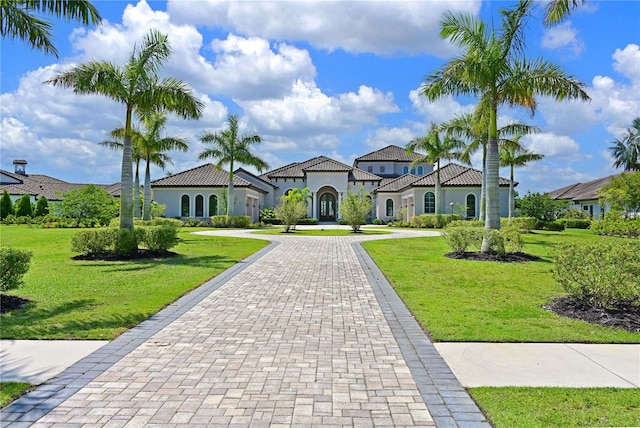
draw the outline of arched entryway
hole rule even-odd
[[[318,192],[318,221],[323,222],[336,222],[338,218],[338,196],[336,191],[332,189],[324,188]]]

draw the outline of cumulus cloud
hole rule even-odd
[[[478,14],[481,6],[481,0],[424,2],[390,1],[381,2],[347,1],[280,1],[234,2],[211,0],[197,1],[197,9],[192,1],[170,0],[167,5],[167,10],[175,22],[214,27],[240,34],[278,40],[304,40],[319,48],[330,50],[341,49],[348,52],[369,52],[386,55],[402,52],[412,54],[426,53],[446,57],[453,52],[452,47],[439,36],[441,14],[447,11]]]
[[[471,104],[466,105],[462,105],[452,97],[444,97],[432,102],[425,97],[421,95],[419,89],[410,91],[409,97],[415,110],[424,117],[427,123],[432,121],[436,123],[449,121],[457,115],[473,112],[475,106]]]
[[[541,43],[544,48],[553,50],[558,49],[568,49],[576,56],[580,55],[584,50],[584,43],[579,39],[577,31],[572,25],[570,20],[563,23],[545,30]]]
[[[579,143],[567,136],[561,136],[550,133],[540,133],[527,135],[522,138],[522,144],[535,153],[543,154],[546,159],[557,161],[570,162],[576,162],[589,157],[581,152]]]
[[[406,127],[400,127],[388,128],[378,128],[373,135],[368,136],[365,141],[365,145],[375,150],[391,145],[395,145],[403,147],[410,141],[417,136],[415,131]]]
[[[630,79],[633,82],[637,84],[640,82],[640,46],[637,44],[629,44],[623,49],[616,49],[613,55],[615,61],[613,65],[614,69]]]

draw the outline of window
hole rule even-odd
[[[368,166],[367,169],[368,172],[371,173],[373,172],[373,166]]]
[[[181,216],[184,217],[189,217],[190,213],[190,197],[187,195],[183,195],[181,198]]]
[[[471,194],[468,194],[466,198],[466,214],[467,218],[475,218],[476,216],[476,199],[475,195]]]
[[[393,216],[394,214],[394,207],[393,200],[391,199],[387,199],[386,204],[386,216]]]
[[[412,168],[411,170],[411,174],[415,175],[416,171],[415,168]]]
[[[204,215],[204,199],[202,195],[197,195],[195,199],[195,216],[198,217],[203,217]]]
[[[403,174],[407,174],[409,172],[409,168],[408,166],[404,166],[403,170]]]
[[[423,167],[421,166],[419,166],[417,170],[418,171],[418,175],[423,175],[424,171]]]
[[[218,203],[216,195],[210,195],[209,200],[209,216],[214,216],[218,214],[217,203]]]
[[[428,214],[431,214],[435,213],[435,197],[434,193],[431,192],[427,192],[424,197],[424,212]]]
[[[381,166],[380,167],[380,172],[383,173],[385,172],[385,166],[383,165]]]

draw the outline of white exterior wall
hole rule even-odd
[[[204,198],[203,216],[197,218],[208,218],[214,215],[225,214],[222,210],[223,200],[223,195],[227,192],[227,187],[219,187],[213,188],[209,187],[195,188],[154,188],[154,200],[158,203],[166,205],[165,217],[181,217],[181,201],[183,195],[189,195],[190,210],[189,217],[195,217],[196,201],[196,196],[200,195]],[[260,193],[246,188],[234,188],[234,192],[235,206],[234,215],[247,215],[247,190],[249,190],[251,196],[259,199]],[[209,198],[212,194],[216,195],[218,200],[217,207],[219,213],[209,213]]]
[[[280,178],[274,181],[274,185],[279,186],[275,190],[273,194],[273,206],[279,205],[281,197],[289,190],[294,188],[303,189],[307,186],[304,179],[286,178],[286,182],[284,178]]]
[[[574,208],[585,211],[587,214],[591,215],[593,219],[598,220],[603,219],[601,214],[604,209],[604,214],[610,210],[610,206],[601,206],[600,201],[598,200],[583,200],[581,201],[574,201],[572,205],[569,206],[570,208]]]
[[[400,194],[396,193],[380,193],[376,195],[376,206],[375,210],[376,214],[376,218],[381,219],[387,222],[395,220],[398,214],[398,210],[400,207],[402,198]],[[388,199],[393,200],[394,206],[393,216],[386,216],[386,203]]]

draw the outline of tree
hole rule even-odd
[[[508,217],[510,220],[513,216],[515,208],[514,173],[514,167],[522,167],[530,162],[543,159],[545,155],[537,154],[526,149],[519,144],[519,141],[522,135],[518,135],[512,140],[512,144],[507,144],[500,150],[500,166],[505,167],[510,167],[509,198],[509,210]]]
[[[38,198],[35,209],[34,214],[35,217],[38,217],[46,215],[49,213],[49,209],[48,202],[47,198],[44,196],[42,196]]]
[[[310,190],[307,188],[303,189],[293,189],[285,195],[280,198],[280,204],[275,209],[276,218],[280,219],[285,227],[285,233],[289,232],[291,228],[295,228],[298,221],[307,215],[307,200],[310,195]]]
[[[103,225],[108,224],[112,219],[116,217],[116,205],[113,197],[104,189],[94,185],[90,184],[62,194],[62,200],[58,206],[62,215],[68,217],[76,219],[76,225],[79,225],[82,219],[96,219]]]
[[[598,193],[601,197],[603,203],[609,203],[613,210],[617,210],[636,214],[640,212],[640,171],[635,172],[627,172],[613,178],[611,183],[598,190]]]
[[[30,195],[24,194],[16,201],[15,208],[15,216],[20,217],[26,216],[31,217],[33,216],[33,208]]]
[[[6,188],[4,188],[0,200],[0,220],[2,220],[9,215],[14,213],[14,207],[9,193]]]
[[[541,221],[549,222],[554,221],[560,217],[563,211],[569,207],[569,201],[563,200],[556,200],[545,194],[527,192],[525,196],[519,199],[519,209],[522,216],[529,217],[533,217]]]
[[[224,164],[229,164],[229,174],[227,198],[229,202],[233,201],[233,188],[234,164],[242,164],[252,166],[261,172],[268,167],[268,164],[249,149],[251,145],[258,144],[262,141],[259,135],[250,133],[239,135],[238,122],[238,116],[231,113],[228,117],[229,126],[221,132],[204,132],[199,139],[202,143],[211,145],[212,147],[201,152],[198,159],[200,160],[212,158],[218,160],[215,168],[222,169]],[[227,203],[227,215],[233,215],[233,204]]]
[[[32,48],[41,50],[58,58],[58,53],[54,45],[51,30],[52,26],[50,22],[35,14],[44,14],[53,15],[58,18],[62,18],[67,21],[75,20],[84,25],[100,23],[102,19],[96,8],[87,0],[1,0],[0,5],[0,33],[3,38],[17,38],[27,42]]]
[[[526,21],[533,6],[533,0],[521,0],[516,8],[509,10],[500,10],[502,26],[497,30],[487,28],[482,20],[469,14],[457,14],[446,12],[441,23],[441,36],[463,50],[463,53],[427,77],[421,88],[421,93],[432,101],[444,96],[455,95],[477,95],[481,104],[486,103],[489,114],[486,165],[486,211],[485,230],[500,229],[499,190],[499,168],[497,122],[498,108],[502,105],[525,107],[534,115],[537,104],[536,95],[549,96],[557,100],[572,99],[589,100],[584,84],[563,71],[556,65],[540,58],[531,61],[525,58],[524,30]],[[484,238],[481,252],[490,252],[490,240]]]
[[[203,104],[195,98],[188,86],[178,79],[166,77],[159,81],[158,75],[160,67],[171,56],[171,50],[167,35],[162,34],[156,30],[150,30],[144,38],[140,46],[135,46],[127,63],[121,67],[109,62],[92,61],[75,67],[68,71],[58,74],[46,82],[53,85],[71,88],[78,94],[100,94],[124,105],[126,109],[125,118],[123,146],[123,155],[121,167],[121,185],[120,228],[133,230],[133,215],[132,144],[131,140],[132,130],[132,118],[134,111],[143,112],[161,110],[176,114],[185,119],[197,119],[202,115]]]
[[[548,2],[545,13],[544,21],[545,25],[549,26],[557,24],[565,20],[570,14],[572,9],[574,9],[578,7],[580,3],[584,4],[586,0],[552,0]]]
[[[615,159],[613,166],[615,168],[623,167],[624,171],[640,171],[640,117],[633,120],[632,127],[627,129],[621,140],[614,141],[609,149]]]
[[[407,153],[419,152],[425,152],[411,162],[413,167],[421,163],[436,164],[435,206],[435,210],[436,214],[442,214],[441,203],[442,198],[441,195],[440,160],[444,159],[450,160],[460,158],[462,153],[461,151],[465,146],[463,142],[452,137],[450,133],[445,134],[443,139],[440,135],[441,131],[436,124],[432,122],[426,137],[418,137],[409,142],[406,147]]]
[[[31,251],[2,246],[0,249],[0,292],[5,292],[17,288],[23,284],[23,276],[28,272],[32,255]]]
[[[360,226],[365,223],[367,218],[372,211],[374,203],[370,193],[361,188],[355,193],[348,190],[346,198],[343,199],[340,209],[340,215],[350,226],[355,234],[360,231]]]

